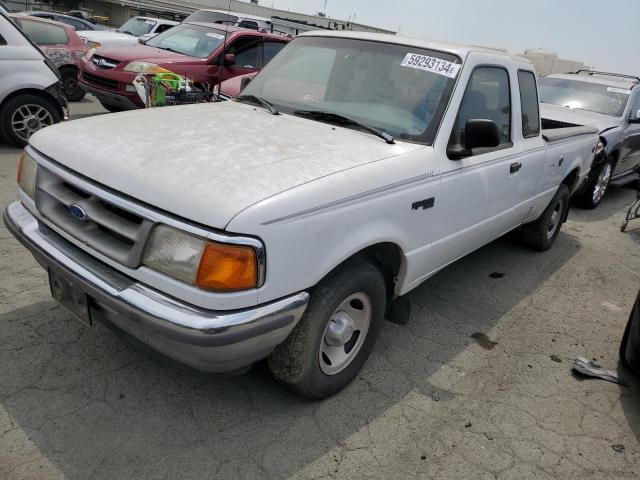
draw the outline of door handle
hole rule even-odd
[[[521,169],[522,165],[520,162],[517,162],[510,165],[510,172],[511,174],[515,173]]]

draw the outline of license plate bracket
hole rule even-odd
[[[66,309],[70,312],[75,319],[88,326],[92,326],[92,321],[89,306],[89,300],[87,294],[75,286],[72,282],[50,270],[48,271],[49,283],[52,297]]]

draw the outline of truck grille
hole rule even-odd
[[[116,67],[120,62],[116,60],[111,59],[94,54],[91,60],[96,67],[100,69],[111,69]]]
[[[143,251],[153,223],[150,221],[110,203],[58,177],[44,168],[40,168],[37,174],[35,199],[37,208],[43,217],[68,234],[107,257],[129,268],[136,268],[140,265]]]
[[[114,80],[108,79],[83,72],[82,77],[86,82],[99,86],[106,87],[112,89],[117,90],[119,86],[119,82]]]

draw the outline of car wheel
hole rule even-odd
[[[72,68],[62,68],[60,72],[62,79],[62,89],[67,99],[71,102],[79,102],[85,97],[86,93],[81,87],[78,80],[78,71]]]
[[[27,144],[32,134],[41,129],[61,121],[61,116],[58,108],[50,101],[34,95],[21,95],[8,101],[4,106],[0,112],[0,128],[4,137],[17,146],[22,147]]]
[[[609,186],[613,169],[613,164],[611,160],[606,160],[594,173],[589,175],[586,186],[575,196],[576,200],[576,203],[585,208],[592,209],[596,208],[601,202]]]
[[[270,369],[276,379],[295,394],[308,399],[317,400],[326,398],[340,391],[354,379],[368,357],[374,345],[384,318],[386,295],[386,285],[381,273],[375,266],[363,259],[353,259],[329,275],[315,288],[306,312],[284,343],[278,346],[268,359]]]
[[[539,251],[544,251],[549,249],[555,241],[561,229],[562,223],[565,221],[569,206],[569,190],[566,185],[561,184],[553,198],[540,217],[536,220],[523,226],[522,231],[523,240],[533,248]]]
[[[115,113],[124,111],[126,110],[120,107],[105,103],[104,104],[101,100],[100,102],[103,108],[112,113]]]

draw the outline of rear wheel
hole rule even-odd
[[[26,146],[32,134],[41,129],[61,121],[61,116],[58,108],[50,101],[35,95],[25,94],[13,98],[6,103],[0,112],[0,129],[3,136],[12,143],[20,147]]]
[[[78,80],[78,72],[76,69],[67,67],[59,70],[62,78],[62,89],[67,99],[71,102],[77,102],[81,100],[85,97],[86,93],[81,87]]]
[[[596,208],[601,202],[609,186],[613,169],[613,162],[608,158],[593,174],[590,173],[586,186],[577,194],[575,195],[576,203],[585,208],[592,209]]]
[[[554,243],[559,233],[568,211],[569,205],[569,190],[566,185],[561,184],[551,201],[540,217],[536,220],[523,226],[522,231],[523,240],[533,248],[540,251],[548,250]]]
[[[269,366],[275,378],[293,392],[302,397],[315,400],[326,398],[338,392],[353,380],[365,362],[374,345],[384,318],[386,295],[386,286],[380,271],[370,263],[362,259],[353,259],[326,277],[315,289],[305,314],[284,343],[278,346],[268,359]]]

